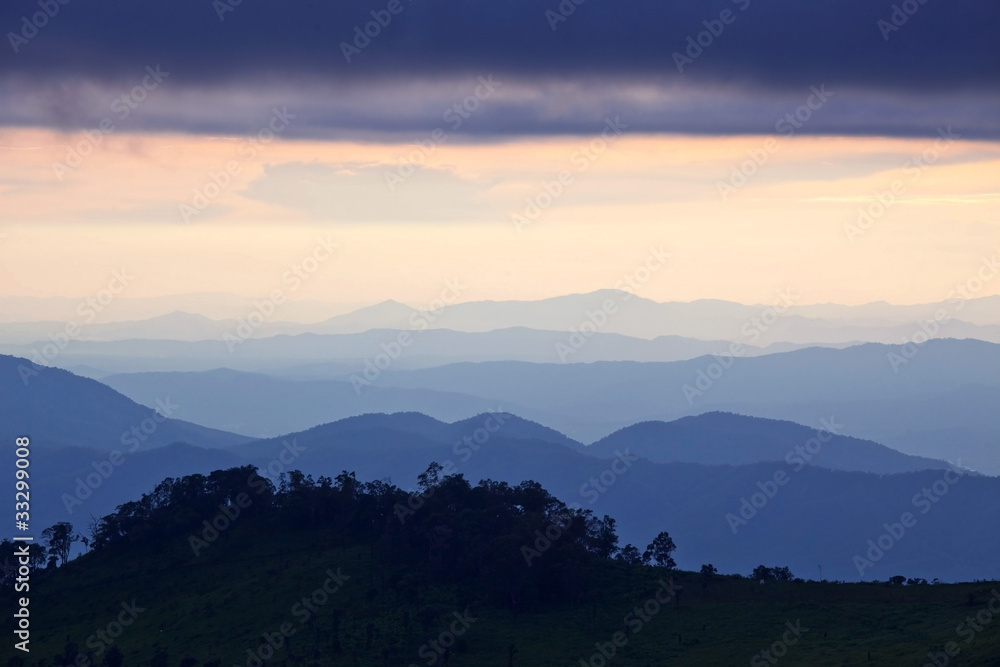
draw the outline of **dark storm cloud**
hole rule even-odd
[[[873,0],[729,0],[708,2],[629,0],[399,0],[390,14],[388,0],[240,0],[92,0],[40,0],[50,16],[43,15],[38,0],[6,0],[0,8],[0,103],[0,122],[13,125],[86,124],[94,110],[80,109],[71,87],[89,85],[105,91],[131,86],[144,66],[161,64],[172,76],[159,97],[173,100],[172,112],[150,110],[135,128],[234,131],[253,123],[240,115],[240,103],[227,110],[223,92],[233,100],[247,91],[262,104],[297,98],[310,121],[299,124],[292,134],[411,131],[441,113],[435,107],[447,97],[415,91],[395,97],[395,113],[370,114],[372,99],[405,82],[458,81],[490,72],[511,84],[495,105],[507,113],[466,125],[460,134],[580,132],[611,106],[634,115],[639,128],[657,131],[767,131],[779,106],[812,85],[824,83],[854,105],[851,113],[835,109],[803,132],[922,133],[950,119],[937,108],[943,99],[968,101],[961,118],[969,135],[995,136],[1000,57],[995,41],[1000,25],[1000,4],[994,0],[908,0],[896,3]],[[718,117],[672,104],[673,116],[633,95],[622,97],[617,89],[645,83],[682,90],[735,90],[734,106],[778,105],[741,122],[739,109],[717,109]],[[579,93],[559,92],[572,104],[560,115],[528,93],[512,99],[511,89],[528,90],[537,82],[572,84],[580,81]],[[384,21],[378,35],[345,57],[343,43],[354,44],[358,28],[373,20],[373,11]],[[676,52],[690,58],[678,72]]]

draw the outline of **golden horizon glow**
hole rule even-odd
[[[460,300],[537,299],[610,287],[642,262],[652,246],[671,253],[671,261],[644,286],[641,295],[661,302],[716,298],[748,303],[769,303],[777,289],[794,288],[804,303],[925,303],[943,300],[957,282],[966,280],[1000,247],[1000,143],[897,138],[629,135],[611,138],[604,147],[595,137],[562,137],[473,144],[441,143],[423,157],[423,170],[390,186],[385,176],[420,154],[413,144],[275,140],[249,150],[245,138],[166,134],[105,136],[79,166],[58,177],[52,163],[64,160],[69,146],[86,146],[86,136],[31,129],[0,132],[0,295],[85,297],[106,282],[111,270],[127,267],[138,276],[127,292],[130,298],[209,291],[264,295],[282,284],[281,275],[313,250],[318,238],[331,238],[340,248],[291,298],[358,303],[394,299],[415,304],[428,301],[453,277],[470,285]],[[511,215],[528,216],[527,200],[543,205],[563,170],[571,176],[548,208],[541,206],[536,220],[518,231]],[[205,192],[232,160],[240,169],[202,211],[195,208],[194,191]],[[721,196],[719,185],[754,154],[761,163],[743,185]],[[873,206],[895,186],[894,201],[864,229],[857,226],[859,211]],[[1000,293],[1000,279],[986,283],[976,297]],[[915,158],[935,150],[938,157],[921,169]],[[180,206],[191,206],[186,222]]]

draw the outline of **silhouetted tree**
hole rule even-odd
[[[773,580],[780,581],[792,581],[794,576],[788,567],[767,567],[759,564],[754,570],[751,576],[754,580],[763,581]]]
[[[60,522],[42,531],[42,535],[46,540],[49,554],[58,557],[63,565],[68,561],[71,548],[73,543],[80,540],[80,536],[74,532],[72,525],[67,522]]]
[[[239,530],[272,532],[277,525],[291,529],[321,527],[332,533],[330,540],[340,547],[365,545],[372,586],[381,578],[383,595],[387,587],[412,605],[425,602],[428,585],[455,585],[458,598],[486,600],[516,608],[580,600],[587,590],[593,561],[610,559],[619,551],[615,520],[608,516],[597,519],[589,510],[571,509],[536,482],[528,480],[515,486],[486,479],[473,487],[460,473],[442,476],[443,468],[433,462],[417,480],[424,492],[416,496],[385,481],[362,483],[346,470],[334,479],[322,476],[318,480],[294,470],[283,475],[278,490],[250,466],[179,478],[167,478],[138,500],[125,503],[93,524],[93,549],[98,552],[124,543],[145,544],[154,549],[179,535],[200,535],[204,524],[245,494],[252,503],[239,505]],[[672,566],[673,543],[665,532],[655,542],[658,564]],[[631,544],[621,562],[634,565],[643,559]],[[388,582],[384,576],[405,563],[408,575]]]
[[[616,559],[627,566],[634,567],[643,563],[642,555],[637,548],[633,544],[628,544],[617,554]]]
[[[600,558],[605,559],[610,559],[618,550],[617,544],[619,539],[616,533],[616,520],[607,515],[600,519],[593,519],[589,522],[588,529],[588,539],[591,552]]]
[[[649,563],[651,560],[661,567],[672,568],[676,567],[676,563],[672,557],[672,553],[676,550],[676,546],[668,533],[664,531],[659,533],[655,539],[648,545],[646,550],[643,554],[643,561]]]
[[[700,580],[703,591],[706,591],[711,581],[718,573],[718,572],[715,566],[711,564],[702,564],[700,571]]]
[[[432,462],[425,471],[418,476],[418,485],[421,490],[426,492],[429,489],[438,485],[440,481],[440,474],[443,469],[441,465],[436,462]]]

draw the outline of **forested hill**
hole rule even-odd
[[[249,466],[168,480],[92,524],[86,555],[34,573],[32,583],[33,618],[38,628],[28,662],[8,664],[185,667],[233,665],[532,665],[599,664],[601,656],[624,665],[746,663],[777,642],[800,664],[830,665],[870,660],[919,663],[929,651],[956,640],[956,625],[988,605],[995,584],[932,585],[921,581],[850,584],[803,581],[776,562],[757,568],[751,578],[718,575],[707,562],[699,574],[674,570],[669,525],[638,547],[618,544],[614,520],[566,505],[533,481],[514,485],[486,480],[474,486],[459,475],[443,477],[433,463],[420,478],[419,493],[410,494],[382,481],[362,482],[350,473],[315,479],[293,471],[276,488]],[[982,631],[960,649],[967,660],[983,660],[1000,652],[1000,633]],[[15,596],[7,581],[2,594],[6,605]]]

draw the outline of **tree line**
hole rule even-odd
[[[473,486],[462,474],[441,475],[442,467],[434,462],[418,477],[419,492],[410,493],[385,481],[360,482],[354,473],[345,471],[335,477],[313,477],[296,470],[283,474],[277,487],[251,465],[163,480],[151,491],[90,523],[88,536],[78,536],[68,522],[50,528],[48,553],[51,563],[67,561],[72,544],[79,539],[92,552],[136,547],[160,549],[179,539],[189,542],[194,559],[232,526],[270,536],[285,530],[313,530],[341,547],[368,545],[380,567],[419,582],[456,585],[496,604],[520,608],[580,601],[591,587],[593,570],[600,562],[613,560],[631,567],[650,564],[672,568],[675,545],[666,531],[656,536],[642,553],[633,544],[620,548],[614,518],[596,516],[589,510],[570,508],[532,480],[515,485],[486,479]]]

